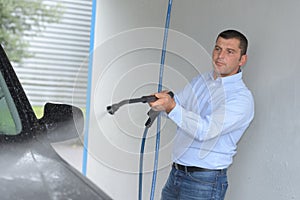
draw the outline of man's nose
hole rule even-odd
[[[225,52],[226,51],[223,50],[219,51],[218,56],[218,58],[224,58],[225,54]]]

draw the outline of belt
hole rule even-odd
[[[201,172],[216,171],[222,171],[218,169],[208,169],[199,167],[191,166],[186,166],[175,163],[174,162],[172,166],[175,168],[175,169],[187,172],[197,172],[195,171]]]

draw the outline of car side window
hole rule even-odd
[[[17,110],[13,100],[8,89],[5,81],[1,73],[0,74],[0,134],[11,135],[16,135],[20,133],[22,129],[21,121]]]

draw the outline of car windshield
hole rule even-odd
[[[0,74],[0,134],[11,135],[16,135],[20,133],[22,129],[21,122],[20,118],[13,100],[10,94],[4,79],[1,73]]]

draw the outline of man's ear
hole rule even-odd
[[[246,64],[248,57],[247,55],[242,55],[240,59],[239,67],[240,66],[244,66]]]

